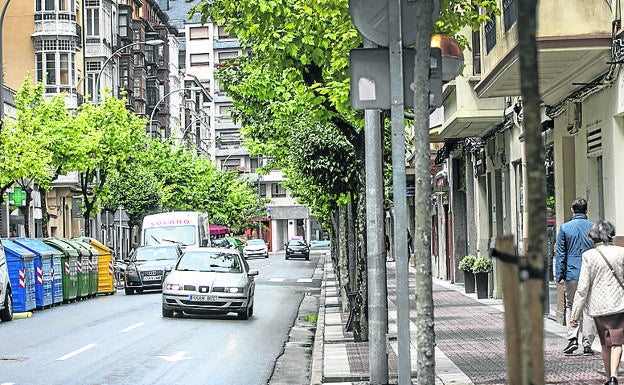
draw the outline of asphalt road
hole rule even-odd
[[[305,293],[318,288],[320,283],[312,278],[319,256],[313,253],[310,260],[284,260],[283,253],[274,253],[267,259],[250,259],[249,264],[261,272],[257,278],[254,316],[247,320],[239,320],[234,317],[192,316],[168,319],[161,316],[161,296],[159,292],[126,295],[121,291],[114,295],[105,296],[35,311],[33,317],[0,324],[0,385],[75,384],[195,384],[243,385],[267,384],[273,372],[276,361],[282,352],[290,329],[295,322],[299,306]]]

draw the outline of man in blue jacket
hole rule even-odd
[[[571,327],[569,318],[571,311],[580,273],[583,252],[593,247],[593,243],[588,237],[588,231],[593,223],[587,219],[587,200],[578,197],[572,204],[572,219],[561,226],[557,235],[556,250],[556,282],[564,285],[565,293],[565,301],[568,344],[562,351],[566,354],[572,354],[578,347],[579,333],[582,329],[584,355],[590,355],[594,353],[591,347],[596,334],[593,320],[584,310],[583,322],[575,327]]]

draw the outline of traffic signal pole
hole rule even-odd
[[[392,146],[393,197],[394,207],[394,243],[393,248],[396,264],[397,306],[398,372],[398,385],[404,385],[411,384],[411,366],[410,347],[411,341],[409,325],[409,259],[407,243],[407,210],[405,162],[404,96],[403,91],[403,51],[401,11],[401,0],[388,0],[388,38],[390,77],[390,87]]]

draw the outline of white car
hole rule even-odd
[[[254,257],[261,257],[268,258],[269,254],[268,253],[268,247],[263,239],[249,239],[246,243],[243,249],[243,255],[245,258]]]
[[[258,275],[258,270],[251,269],[245,259],[241,257],[237,250],[220,248],[187,248],[176,264],[171,270],[167,271],[162,290],[162,317],[172,317],[174,312],[194,314],[220,314],[224,315],[231,312],[237,313],[239,319],[247,319],[253,315],[255,284],[254,277]]]
[[[0,320],[4,322],[13,320],[12,292],[9,278],[8,269],[5,253],[1,243],[0,244]]]

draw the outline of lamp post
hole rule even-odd
[[[100,80],[104,70],[109,62],[111,62],[114,57],[119,53],[129,47],[136,45],[144,44],[152,46],[158,46],[164,44],[164,40],[157,39],[156,40],[152,40],[136,42],[130,43],[121,47],[112,53],[104,62],[96,78],[93,99],[95,104],[98,105],[99,103],[99,90]]]
[[[168,96],[177,92],[190,91],[199,91],[203,89],[199,87],[184,87],[186,88],[182,88],[174,90],[173,90],[165,94],[154,106],[150,115],[149,124],[149,129],[150,137],[154,136],[153,135],[153,129],[152,131],[153,123],[153,119],[156,111],[160,103],[164,101]]]

